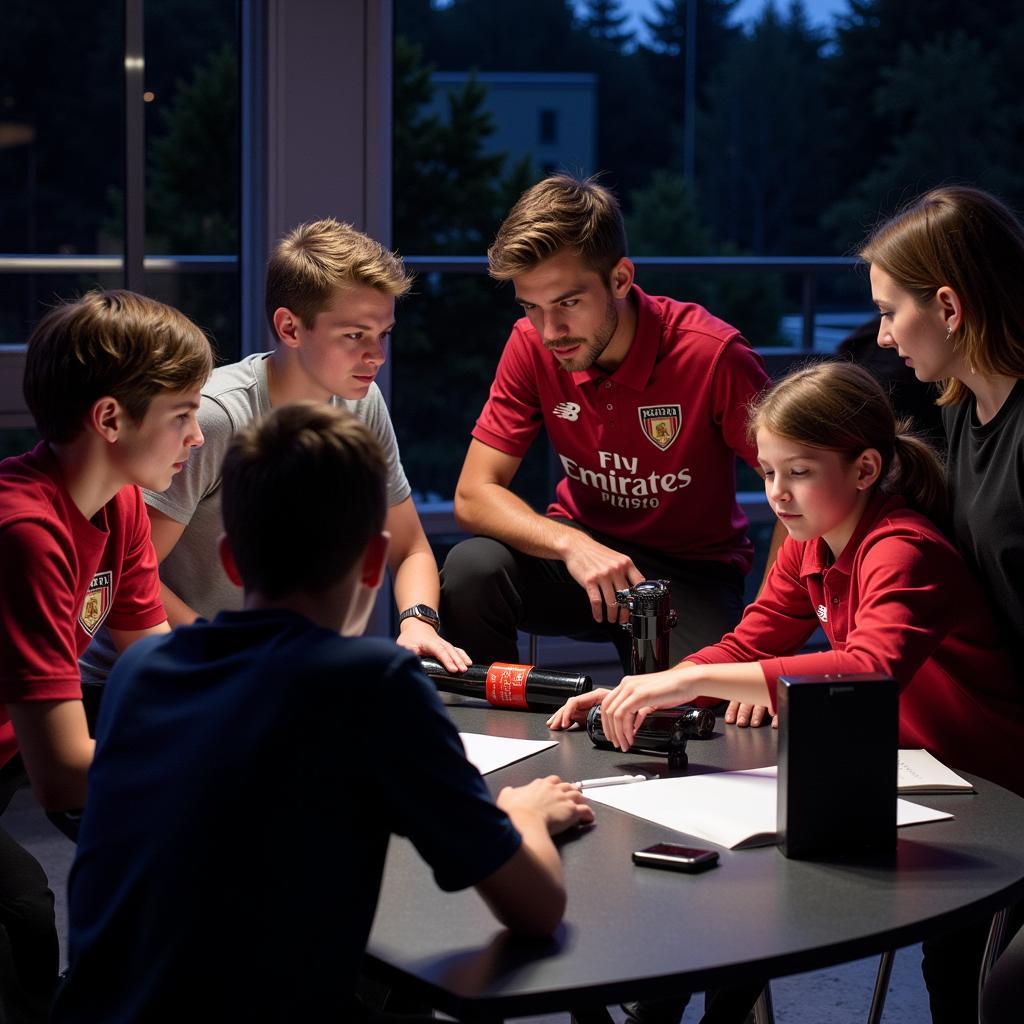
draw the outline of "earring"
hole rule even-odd
[[[951,340],[952,330],[951,326],[947,325],[946,330],[945,341],[950,342]]]

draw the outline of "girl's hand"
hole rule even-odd
[[[628,676],[601,701],[602,726],[608,740],[620,750],[626,751],[632,746],[637,730],[650,711],[660,708],[671,707],[685,703],[694,696],[688,683],[689,669],[678,667],[666,671],[638,676]]]
[[[770,709],[764,706],[748,704],[737,701],[730,701],[724,715],[724,723],[729,724],[734,724],[741,728],[748,726],[753,727],[760,727],[767,718],[771,717],[771,724],[773,728],[778,728],[778,715],[772,715]]]
[[[600,688],[571,698],[547,720],[547,728],[554,730],[568,729],[573,723],[585,727],[588,712],[591,707],[601,703],[604,698],[610,691],[605,688]]]

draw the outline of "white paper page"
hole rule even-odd
[[[773,766],[741,772],[718,773],[690,777],[652,780],[645,783],[587,791],[588,801],[615,807],[669,828],[733,849],[746,840],[759,836],[761,844],[774,843],[776,828],[776,768]]]
[[[924,749],[910,749],[898,751],[898,791],[951,791],[974,792],[972,785],[956,774]]]
[[[897,827],[954,818],[952,813],[944,812],[902,799],[897,799]]]
[[[527,740],[459,732],[467,758],[483,775],[509,765],[558,744],[558,740]]]
[[[731,849],[743,846],[767,845],[775,842],[777,805],[777,767],[771,766],[740,772],[729,772],[682,778],[654,780],[639,784],[587,791],[587,798],[592,802],[614,807],[658,824]],[[897,799],[897,824],[901,826],[949,818],[953,815]]]

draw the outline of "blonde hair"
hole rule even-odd
[[[87,293],[77,301],[61,303],[41,318],[28,340],[23,382],[23,394],[43,440],[61,444],[73,440],[84,428],[88,411],[99,398],[108,396],[117,400],[135,423],[141,422],[153,397],[161,393],[176,392],[202,385],[213,368],[213,352],[205,333],[179,310],[150,298],[125,290],[97,291]]]
[[[912,506],[940,523],[946,519],[947,497],[943,466],[934,450],[924,441],[910,433],[910,420],[897,422],[891,405],[880,384],[865,369],[846,361],[821,363],[793,371],[756,399],[749,410],[748,433],[752,442],[760,429],[809,447],[837,452],[850,463],[868,448],[877,450],[883,458],[879,485],[886,493],[901,495]]]
[[[337,290],[346,285],[359,284],[396,297],[406,294],[412,285],[412,276],[406,269],[400,257],[349,224],[327,218],[299,225],[278,242],[267,268],[265,292],[265,311],[272,330],[275,311],[282,306],[292,311],[307,329],[312,329],[317,315],[329,306]]]
[[[356,564],[372,538],[383,529],[386,512],[386,459],[370,427],[345,410],[324,403],[303,401],[283,406],[234,435],[224,459],[222,473],[222,513],[225,532],[245,587],[273,599],[299,592],[318,594],[343,579]]]
[[[617,199],[611,191],[597,183],[595,178],[579,179],[563,174],[544,179],[527,190],[516,203],[500,227],[494,242],[488,251],[489,273],[496,280],[508,280],[532,269],[561,250],[568,250],[576,254],[587,268],[606,278],[627,250],[625,225]]]
[[[930,190],[873,231],[858,253],[864,260],[885,272],[921,306],[931,302],[941,286],[951,287],[962,304],[962,323],[949,340],[964,363],[982,373],[995,373],[1024,378],[1024,227],[1009,208],[995,197],[979,189],[967,187],[943,187]],[[968,389],[956,378],[943,381],[939,405],[958,403],[970,395]]]

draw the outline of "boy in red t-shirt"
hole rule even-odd
[[[140,486],[164,490],[203,438],[195,420],[201,386],[212,368],[212,352],[205,334],[177,310],[129,291],[91,292],[77,302],[61,304],[42,318],[28,342],[23,392],[42,439],[32,451],[0,464],[0,814],[27,771],[36,799],[51,813],[81,808],[85,804],[87,772],[94,753],[83,706],[77,658],[104,621],[120,647],[168,629]],[[46,1021],[59,963],[52,897],[40,865],[0,828],[0,951],[0,1018]]]

